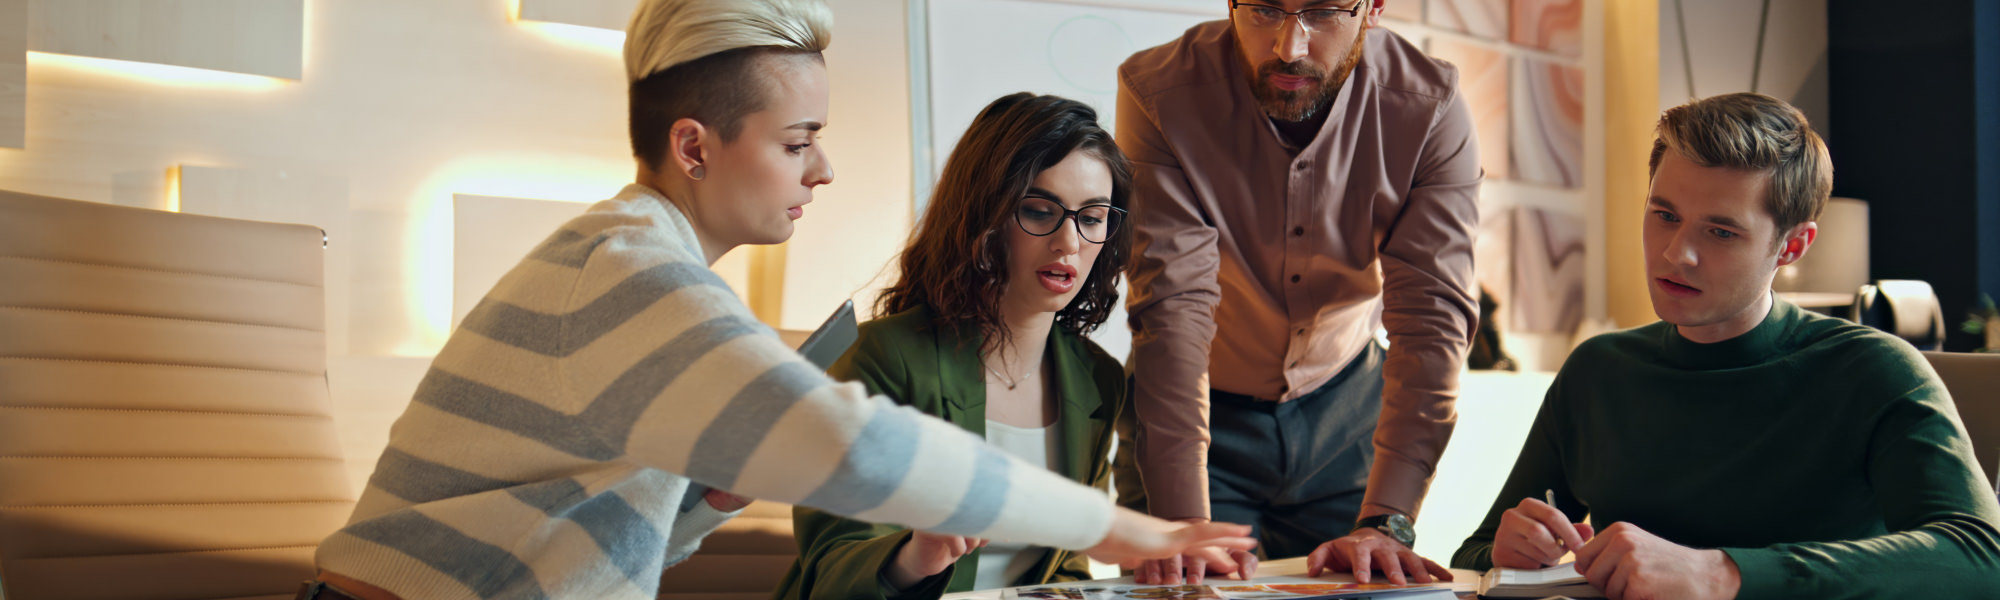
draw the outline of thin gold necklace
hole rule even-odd
[[[1017,379],[1011,380],[982,361],[982,366],[997,379],[1010,391],[1015,390],[1018,384],[1025,382],[1034,376],[1035,370],[1031,369],[1025,374]]]

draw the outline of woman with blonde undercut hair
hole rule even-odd
[[[848,384],[838,384],[778,340],[708,267],[734,246],[784,242],[816,186],[832,181],[831,165],[814,142],[828,115],[828,81],[820,53],[830,40],[831,11],[818,0],[646,0],[634,12],[626,50],[636,182],[559,228],[502,278],[453,333],[401,416],[348,524],[319,545],[319,578],[306,584],[299,598],[654,598],[661,572],[689,556],[704,537],[754,498],[776,499],[851,517],[949,533],[1083,550],[1104,561],[1167,556],[1198,546],[1248,547],[1247,528],[1226,525],[1182,526],[1112,507],[1105,494],[989,449],[976,436]]]

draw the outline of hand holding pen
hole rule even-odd
[[[1566,515],[1555,507],[1553,490],[1547,490],[1543,499],[1525,498],[1515,507],[1504,512],[1495,535],[1492,564],[1497,567],[1528,569],[1542,568],[1559,564],[1564,555],[1580,548],[1593,537],[1594,531],[1590,524],[1571,523]]]

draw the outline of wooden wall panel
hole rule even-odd
[[[28,48],[34,51],[163,64],[267,76],[295,80],[302,78],[304,47],[304,0],[47,0],[31,2],[28,19]]]
[[[639,0],[520,0],[520,18],[524,20],[551,22],[622,31],[626,29]]]
[[[29,0],[0,0],[0,147],[25,148],[27,17]]]

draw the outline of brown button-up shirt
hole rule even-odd
[[[1283,402],[1314,390],[1335,375],[1370,343],[1378,322],[1389,331],[1383,402],[1363,512],[1415,512],[1454,425],[1457,378],[1477,318],[1471,241],[1478,220],[1475,200],[1482,177],[1471,115],[1457,92],[1457,71],[1382,28],[1368,30],[1364,56],[1330,108],[1325,124],[1307,146],[1290,150],[1253,98],[1229,21],[1200,24],[1174,42],[1136,53],[1119,68],[1117,142],[1135,164],[1133,207],[1137,247],[1130,294],[1138,463],[1152,513],[1165,518],[1207,517],[1208,387]]]

